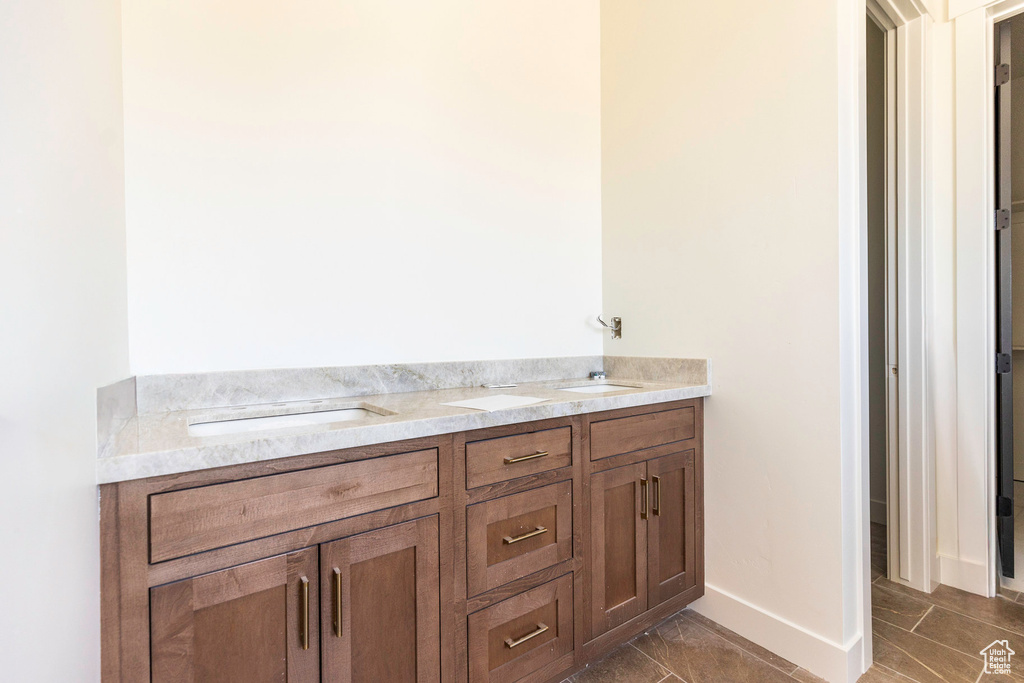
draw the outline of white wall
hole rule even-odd
[[[6,0],[0,6],[0,215],[0,443],[0,542],[4,559],[0,566],[0,638],[4,655],[3,680],[53,682],[99,680],[99,551],[95,478],[96,388],[128,375],[124,229],[120,38],[120,8],[118,0],[83,3],[72,0]]]
[[[822,645],[841,655],[859,629],[856,615],[844,613],[844,562],[852,562],[847,580],[856,594],[855,561],[844,556],[843,518],[840,443],[840,293],[838,179],[837,5],[813,0],[779,3],[766,12],[752,12],[747,2],[602,1],[602,72],[604,309],[624,318],[624,339],[606,342],[607,353],[713,358],[715,391],[706,406],[706,523],[708,600],[731,601],[736,610],[712,608],[713,615],[764,644],[769,630],[756,633],[758,613],[794,636],[786,657],[809,658],[794,642]],[[800,40],[792,40],[792,26],[800,26]]]
[[[585,0],[446,0],[429,3],[377,0],[272,2],[124,0],[124,85],[131,362],[133,374],[277,367],[592,354],[601,352],[602,337],[592,320],[601,309],[599,5]]]

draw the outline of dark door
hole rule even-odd
[[[1000,558],[1003,576],[1014,577],[1013,480],[1013,443],[1012,304],[1011,296],[1012,280],[1011,221],[1012,194],[1011,175],[1011,28],[1009,22],[1003,22],[996,27],[997,67],[995,76],[996,132],[996,264],[997,318],[996,363],[997,405],[997,465],[998,471],[997,514]]]

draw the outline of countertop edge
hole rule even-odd
[[[711,384],[707,384],[652,390],[613,396],[601,396],[557,403],[542,404],[491,412],[480,411],[450,416],[424,418],[384,424],[371,424],[312,433],[264,437],[243,441],[98,458],[96,467],[97,485],[101,485],[285,458],[480,429],[505,425],[711,396]]]

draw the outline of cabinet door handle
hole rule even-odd
[[[661,481],[659,476],[652,476],[651,478],[654,490],[654,500],[652,508],[652,511],[655,516],[660,516],[661,504]]]
[[[301,613],[300,618],[301,622],[300,627],[300,639],[302,650],[309,650],[309,582],[306,576],[300,577],[301,587],[301,598],[300,609]]]
[[[539,623],[536,629],[530,633],[518,639],[513,640],[511,637],[504,640],[505,644],[510,650],[546,632],[550,628],[543,623]]]
[[[537,453],[515,457],[508,457],[504,458],[504,464],[507,465],[539,458],[545,457],[549,455],[549,452],[545,451],[538,451]]]
[[[641,519],[645,520],[649,517],[648,508],[648,480],[645,478],[641,478],[640,482],[641,490]]]
[[[334,599],[335,601],[334,620],[334,630],[337,637],[342,637],[342,574],[340,568],[333,568]]]
[[[503,543],[509,545],[547,533],[548,529],[542,526],[537,526],[534,530],[515,537],[507,536],[503,537]]]

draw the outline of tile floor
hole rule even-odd
[[[885,579],[885,527],[872,524],[872,600],[875,665],[860,678],[860,683],[994,683],[1004,680],[1024,682],[1024,595],[1004,588],[1000,597],[988,599],[942,585],[929,596]],[[809,683],[822,680],[691,610],[684,610],[614,651],[564,683],[791,683]],[[980,650],[993,641],[1005,639],[1017,654],[1010,677],[983,674]]]
[[[821,683],[821,679],[691,610],[686,609],[676,614],[652,629],[613,651],[603,659],[563,683],[667,683],[683,681],[689,683]]]

